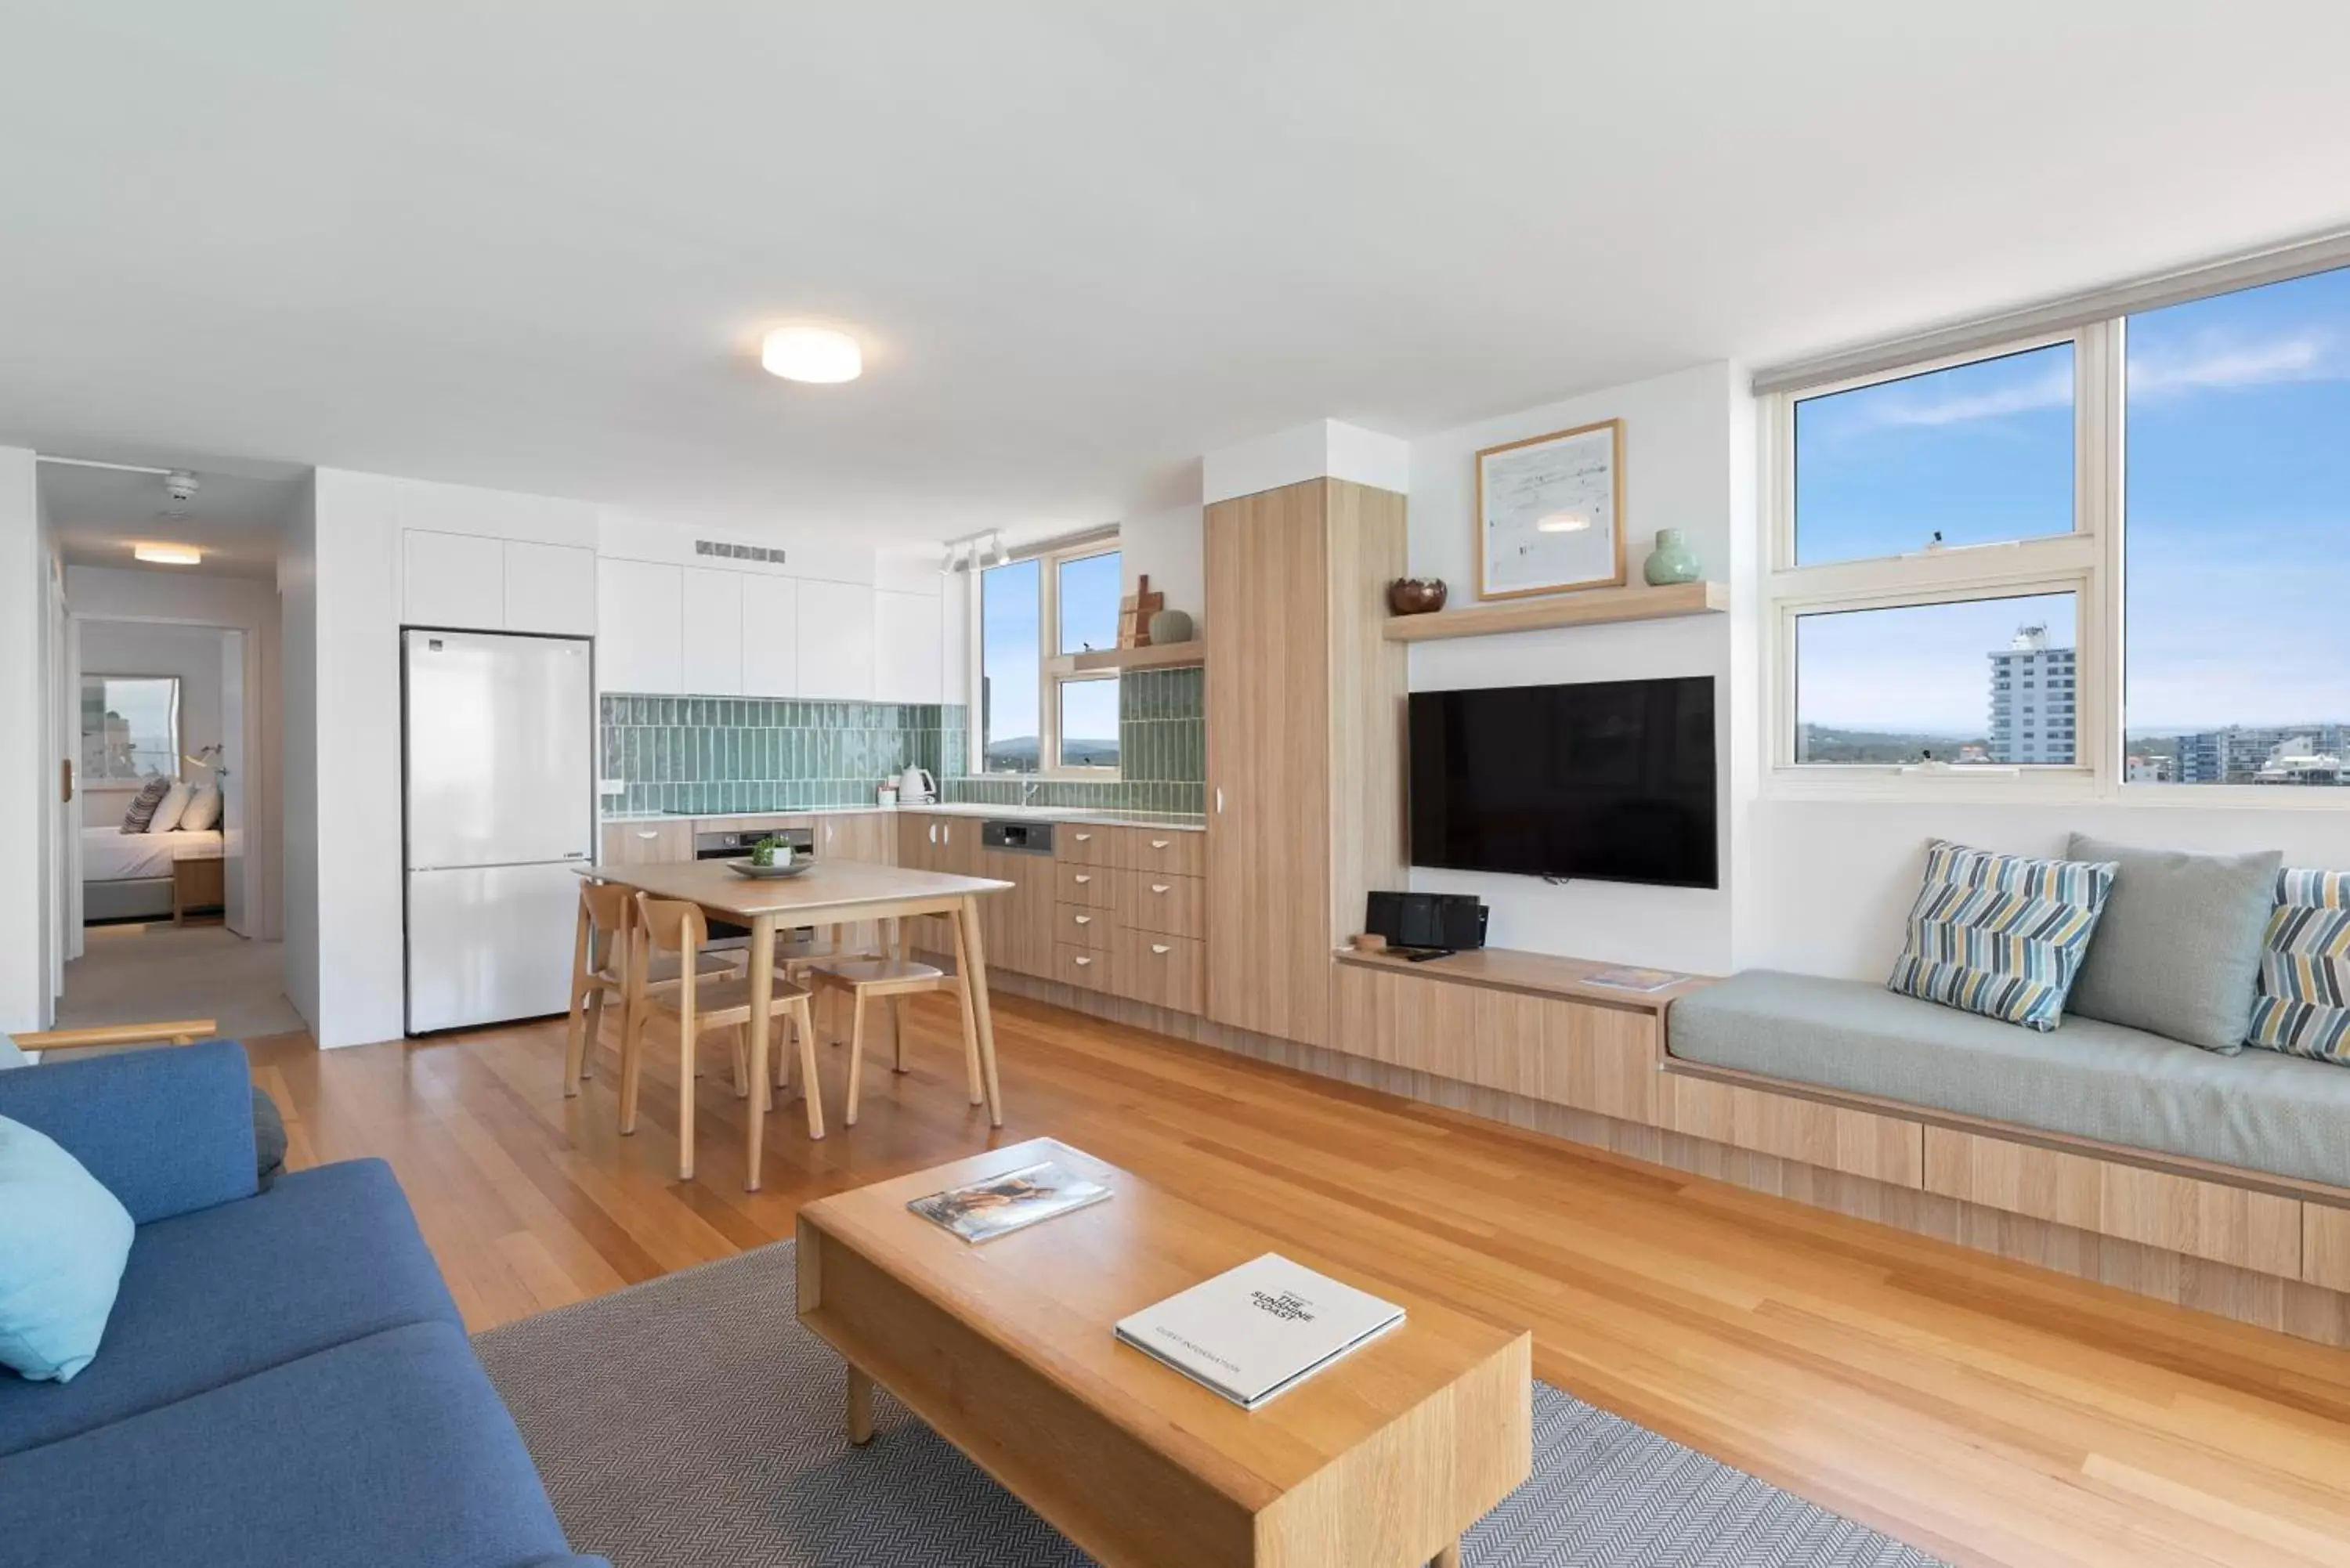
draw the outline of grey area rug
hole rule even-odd
[[[841,1428],[846,1374],[838,1356],[795,1323],[793,1249],[786,1242],[484,1332],[473,1343],[517,1421],[575,1550],[607,1555],[617,1568],[774,1565],[777,1568],[1087,1568],[1089,1558],[889,1397],[876,1396],[876,1440],[863,1451],[848,1447]],[[1466,1537],[1465,1562],[1477,1568],[1934,1568],[1938,1561],[1538,1382],[1534,1386],[1534,1475]]]

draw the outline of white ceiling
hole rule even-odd
[[[12,0],[0,30],[0,436],[66,452],[115,440],[588,497],[712,524],[813,524],[903,540],[1100,521],[1182,496],[1201,451],[1326,414],[1404,436],[1715,358],[1761,363],[2350,222],[2350,5],[2164,0],[1435,5],[1332,0],[837,5],[421,0],[361,6],[237,0]],[[798,388],[761,375],[753,350],[764,326],[803,316],[851,327],[868,345],[868,374],[849,387]]]
[[[191,572],[274,579],[280,527],[298,490],[299,480],[251,464],[257,472],[232,472],[214,466],[198,468],[199,491],[185,505],[168,499],[160,475],[44,462],[37,468],[41,500],[68,564],[183,574]],[[205,554],[202,566],[194,568],[141,564],[131,556],[131,546],[141,541],[193,545]]]

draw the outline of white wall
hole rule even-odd
[[[1203,632],[1206,624],[1204,565],[1203,507],[1188,505],[1137,516],[1120,523],[1119,538],[1124,595],[1135,594],[1139,576],[1148,574],[1153,589],[1165,594],[1165,607],[1189,612],[1197,628]]]
[[[26,740],[42,734],[51,712],[45,698],[45,627],[48,619],[49,560],[44,548],[34,453],[26,449],[0,447],[0,732],[14,742],[0,749],[0,1033],[39,1029],[47,1019],[49,991],[48,912],[56,879],[46,873],[51,783],[47,748]]]
[[[1733,766],[1737,694],[1752,674],[1728,615],[1567,628],[1414,643],[1409,653],[1409,687],[1429,690],[1680,676],[1715,677],[1720,789],[1721,888],[1711,891],[1586,882],[1551,886],[1537,878],[1414,868],[1409,878],[1415,890],[1475,894],[1491,907],[1490,943],[1499,946],[1710,972],[1725,971],[1732,960],[1740,800]],[[1407,561],[1412,575],[1444,578],[1455,607],[1476,603],[1475,452],[1485,447],[1611,418],[1625,421],[1624,493],[1628,574],[1635,582],[1659,528],[1679,526],[1711,579],[1752,578],[1753,517],[1752,405],[1732,366],[1720,363],[1542,406],[1412,441]]]
[[[251,869],[247,898],[247,929],[257,940],[276,940],[284,931],[283,800],[285,784],[281,662],[284,658],[279,600],[269,583],[256,579],[167,571],[76,566],[66,569],[66,592],[72,613],[82,621],[80,666],[86,671],[142,673],[146,670],[111,668],[92,647],[92,638],[151,632],[165,638],[199,636],[187,628],[218,628],[245,632],[245,690],[255,697],[245,728],[247,763],[244,784]],[[218,740],[219,639],[213,635],[208,654],[194,655],[191,669],[155,671],[183,674],[183,702],[195,684],[210,688],[215,708],[208,727],[201,713],[183,712],[183,738],[189,749]],[[85,819],[97,824],[110,808],[118,818],[123,797],[118,791],[85,791]],[[131,621],[162,623],[142,628],[119,624]]]
[[[282,788],[280,810],[285,989],[290,1002],[321,1038],[319,834],[320,774],[317,746],[319,673],[316,477],[306,479],[284,524],[277,575],[283,657],[280,663]]]

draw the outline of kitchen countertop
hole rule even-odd
[[[995,805],[970,803],[938,803],[899,806],[861,805],[785,808],[751,812],[610,814],[601,819],[606,822],[650,821],[681,821],[723,825],[730,822],[764,820],[779,816],[816,816],[877,812],[896,812],[912,815],[950,815],[1007,821],[1067,822],[1201,832],[1206,826],[1203,815],[1066,807]]]

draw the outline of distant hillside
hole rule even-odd
[[[1807,725],[1801,728],[1798,739],[1798,759],[1813,763],[1912,763],[1922,760],[1929,751],[1936,760],[1957,762],[1962,746],[1988,746],[1987,737],[1981,733],[1967,734],[1881,732]]]
[[[985,765],[988,772],[1033,773],[1038,771],[1039,740],[1034,736],[1014,736],[990,742],[985,750]],[[1061,743],[1065,766],[1116,766],[1119,760],[1119,745],[1116,739],[1105,740],[1069,738]]]

